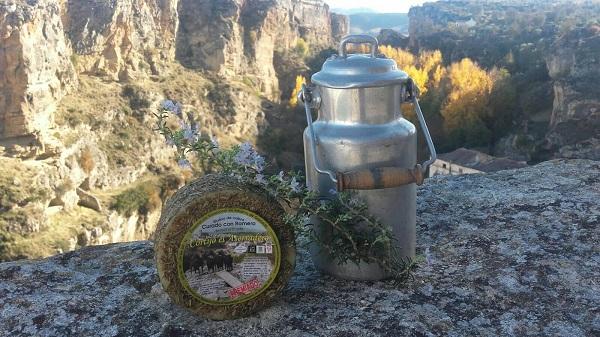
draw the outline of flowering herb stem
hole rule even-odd
[[[412,272],[418,265],[411,259],[400,258],[399,253],[393,244],[394,238],[390,229],[369,213],[367,205],[354,194],[349,192],[338,193],[333,190],[328,198],[323,198],[300,183],[304,179],[299,173],[282,171],[277,174],[266,174],[266,160],[248,142],[228,148],[221,148],[214,137],[202,135],[191,113],[183,114],[182,107],[178,102],[165,101],[156,116],[156,130],[165,137],[166,143],[176,149],[177,161],[181,168],[192,170],[195,166],[191,163],[198,163],[204,173],[219,173],[235,177],[241,182],[253,184],[263,188],[287,206],[289,213],[285,220],[300,235],[305,237],[341,264],[348,263],[376,263],[397,281],[402,282],[412,277]],[[171,129],[168,120],[174,117],[180,129]],[[309,219],[315,219],[322,225],[318,227],[311,224]],[[318,231],[324,230],[329,234],[324,238]]]

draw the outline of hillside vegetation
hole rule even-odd
[[[446,132],[443,144],[451,149],[465,141],[464,146],[487,146],[490,153],[535,162],[563,156],[600,159],[600,149],[595,148],[596,139],[600,139],[599,124],[600,99],[588,89],[599,87],[600,61],[594,56],[600,53],[600,3],[593,1],[545,1],[537,0],[471,1],[467,0],[428,3],[420,7],[413,7],[410,12],[410,42],[407,49],[415,55],[429,51],[440,51],[444,66],[461,67],[467,72],[472,67],[464,60],[468,59],[479,68],[485,70],[492,79],[491,96],[486,99],[473,101],[474,106],[460,106],[461,100],[447,100],[448,95],[441,93],[442,100],[424,96],[424,103],[430,110],[437,111],[444,118],[472,115],[469,111],[478,110],[478,117],[467,122],[472,127],[454,134],[457,138]],[[591,125],[581,130],[581,137],[573,137],[576,125]],[[581,147],[579,154],[565,148]],[[453,83],[465,82],[452,75]],[[480,139],[479,145],[467,139]],[[445,121],[447,131],[452,121]]]

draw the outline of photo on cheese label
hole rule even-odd
[[[211,304],[231,304],[243,302],[257,296],[271,284],[277,274],[280,262],[279,243],[274,233],[268,224],[259,216],[246,210],[236,209],[222,209],[210,213],[202,218],[189,231],[182,243],[179,254],[179,273],[181,281],[189,292],[200,301]]]

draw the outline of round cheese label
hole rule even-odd
[[[216,210],[205,215],[190,228],[181,243],[178,253],[178,272],[180,280],[186,289],[193,297],[206,304],[219,305],[227,305],[241,303],[256,297],[271,285],[279,271],[281,255],[279,242],[274,232],[267,222],[255,213],[242,209],[227,208]]]

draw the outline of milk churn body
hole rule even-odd
[[[401,103],[406,100],[409,78],[405,73],[396,69],[394,61],[375,57],[376,42],[366,37],[349,37],[355,40],[372,43],[372,55],[345,55],[344,43],[339,55],[327,61],[320,73],[315,74],[312,79],[314,86],[309,90],[318,103],[312,105],[318,109],[318,119],[308,126],[304,134],[307,184],[310,189],[325,197],[330,196],[339,187],[332,175],[322,172],[353,172],[385,167],[412,168],[417,164],[417,138],[415,126],[401,116]],[[357,190],[359,197],[367,203],[370,213],[392,228],[399,253],[404,257],[414,257],[416,238],[416,184],[412,183],[390,188]],[[378,280],[387,276],[377,263],[357,265],[353,263],[340,264],[315,246],[311,248],[311,254],[316,265],[320,270],[340,278],[358,280]],[[323,240],[328,238],[325,227],[320,225],[317,219],[311,219]]]

